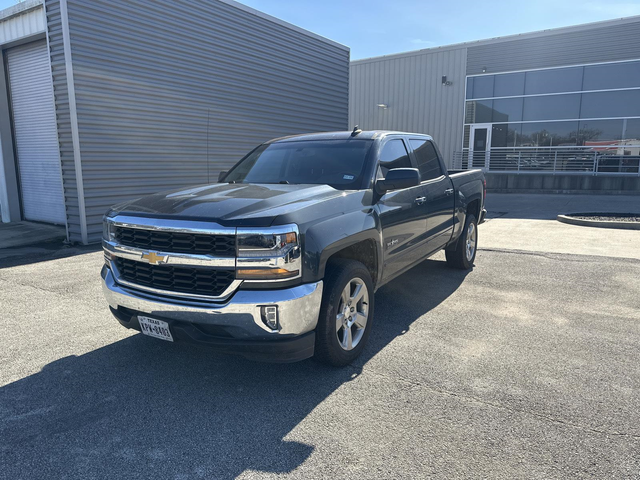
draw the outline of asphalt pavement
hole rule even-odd
[[[593,255],[578,242],[572,253],[555,253],[553,241],[540,242],[537,250],[495,246],[505,218],[495,215],[479,229],[480,249],[472,272],[449,270],[440,253],[377,292],[374,329],[364,356],[348,369],[327,368],[311,360],[289,365],[257,363],[237,357],[214,354],[205,349],[172,344],[127,331],[112,318],[102,297],[99,279],[102,253],[88,247],[0,258],[0,479],[114,478],[193,479],[204,478],[638,478],[640,474],[640,260],[626,256]],[[605,243],[612,231],[602,229],[598,240]],[[537,225],[528,235],[542,235],[545,229]],[[640,244],[640,231],[635,233],[635,245]],[[563,224],[566,229],[589,228]]]

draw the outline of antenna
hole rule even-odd
[[[363,131],[356,125],[353,130],[351,134],[352,137],[356,136]]]

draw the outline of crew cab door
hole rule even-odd
[[[416,263],[425,256],[426,240],[426,218],[428,213],[424,188],[421,184],[410,188],[388,191],[381,197],[377,203],[382,230],[383,242],[383,281]],[[389,137],[380,149],[377,171],[377,178],[384,178],[388,170],[395,168],[416,168],[409,155],[405,140],[399,137]]]
[[[450,240],[453,232],[455,199],[453,183],[448,176],[434,143],[424,138],[409,138],[409,143],[416,163],[421,175],[422,185],[426,196],[427,216],[426,222],[427,236],[427,255],[444,247]]]

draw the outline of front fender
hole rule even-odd
[[[447,250],[455,250],[459,238],[465,225],[468,206],[472,202],[476,200],[482,202],[482,192],[478,192],[466,187],[466,185],[457,191],[454,215],[454,230],[452,236],[453,241],[451,241],[447,247]]]
[[[320,280],[324,277],[327,262],[332,255],[350,246],[360,242],[369,240],[374,244],[377,257],[378,273],[377,278],[381,277],[382,261],[382,240],[380,224],[373,207],[367,211],[356,211],[333,217],[312,225],[307,228],[304,235],[303,268],[303,282],[314,282]]]

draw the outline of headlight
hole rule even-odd
[[[102,238],[107,241],[112,241],[114,237],[113,224],[112,222],[108,221],[108,217],[105,215],[103,218],[103,233]]]
[[[301,263],[299,233],[296,225],[286,225],[282,226],[262,229],[238,228],[237,233],[238,256],[237,263],[237,278],[250,281],[279,280],[287,280],[299,277],[301,273]]]
[[[109,221],[109,211],[103,218],[103,230],[102,237],[104,241],[114,241],[115,235],[113,227],[113,223]],[[104,254],[104,261],[106,266],[110,267],[111,261],[113,258],[110,252],[104,246],[103,250]]]

